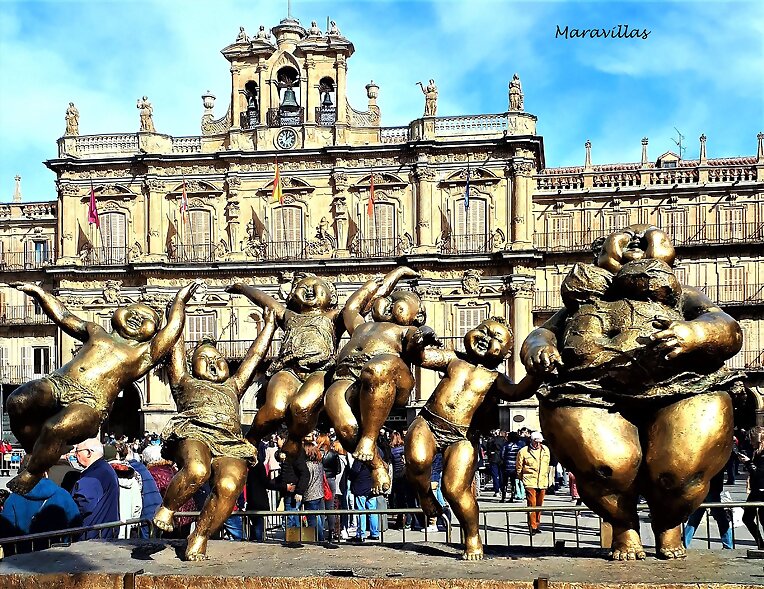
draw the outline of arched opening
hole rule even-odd
[[[259,123],[259,106],[260,102],[259,89],[257,83],[251,80],[244,84],[244,94],[247,101],[247,106],[246,111],[241,114],[242,119],[241,124],[242,128],[249,129],[257,127]]]
[[[326,126],[333,126],[336,120],[337,111],[336,104],[336,87],[333,79],[327,76],[322,78],[319,83],[320,104],[316,111],[316,120],[319,125]]]
[[[299,81],[300,82],[299,72],[293,66],[284,66],[278,70],[274,83],[278,93],[278,108],[269,110],[269,126],[296,126],[301,124],[303,120],[303,109],[301,105]]]
[[[108,419],[104,423],[102,427],[102,433],[113,434],[118,438],[124,435],[131,439],[141,437],[143,430],[141,419],[141,399],[139,391],[133,382],[122,390],[115,401]]]

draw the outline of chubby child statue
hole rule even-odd
[[[236,372],[230,375],[228,363],[212,342],[204,340],[197,345],[191,357],[191,373],[187,368],[184,340],[182,334],[174,346],[169,359],[169,382],[179,412],[169,420],[162,434],[164,442],[163,454],[178,464],[179,470],[167,488],[162,505],[154,516],[154,524],[162,530],[171,531],[173,527],[173,515],[206,481],[211,480],[211,491],[204,504],[194,530],[188,538],[185,559],[193,561],[205,559],[208,538],[219,529],[232,512],[246,480],[248,461],[256,460],[256,449],[241,436],[240,400],[253,380],[254,373],[268,350],[275,328],[273,311],[265,309],[265,326],[250,347]]]
[[[74,315],[55,297],[33,284],[15,284],[16,288],[37,300],[44,312],[66,333],[84,343],[73,359],[47,376],[24,384],[9,396],[7,406],[12,431],[29,455],[28,467],[8,483],[8,489],[23,495],[34,487],[46,471],[57,462],[65,447],[96,436],[120,391],[126,386],[143,376],[167,354],[180,336],[185,322],[185,305],[201,283],[194,282],[179,290],[172,303],[165,326],[159,330],[160,316],[151,307],[139,303],[117,308],[112,315],[113,332],[109,333],[98,324],[84,320]]]
[[[639,538],[638,497],[643,494],[649,504],[659,557],[671,559],[686,556],[679,527],[707,496],[710,480],[725,464],[731,451],[733,419],[729,393],[741,377],[725,368],[723,362],[741,349],[742,335],[738,323],[695,288],[679,284],[671,269],[676,253],[667,235],[652,225],[632,225],[595,244],[595,265],[577,264],[565,280],[561,289],[565,306],[546,323],[529,334],[522,346],[522,360],[531,374],[543,375],[545,383],[539,388],[541,426],[550,447],[575,477],[581,497],[589,507],[614,527],[611,556],[615,560],[643,559],[646,555]]]
[[[417,493],[422,509],[428,517],[438,516],[443,511],[431,488],[431,474],[433,458],[438,451],[443,452],[443,493],[459,522],[464,535],[465,549],[462,558],[466,560],[478,560],[483,558],[483,548],[479,533],[479,514],[477,502],[472,492],[472,484],[477,464],[477,442],[479,433],[473,420],[481,406],[501,398],[510,401],[518,401],[532,397],[540,380],[528,375],[517,385],[496,369],[511,352],[513,342],[511,330],[503,318],[494,317],[484,321],[464,335],[465,351],[441,350],[429,347],[423,352],[421,366],[445,373],[419,414],[408,429],[405,440],[406,475]]]

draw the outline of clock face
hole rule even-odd
[[[280,149],[290,149],[294,147],[296,143],[297,139],[297,134],[293,129],[289,128],[285,128],[280,130],[276,137],[276,146]]]

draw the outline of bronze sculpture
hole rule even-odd
[[[337,293],[333,284],[315,275],[305,273],[296,278],[285,305],[259,289],[242,283],[236,283],[227,288],[228,292],[242,294],[259,306],[273,310],[277,325],[285,331],[279,352],[267,370],[269,378],[264,405],[258,411],[246,437],[255,443],[274,431],[286,419],[290,434],[282,449],[290,456],[295,456],[300,450],[303,438],[315,428],[323,404],[325,375],[334,365],[337,344],[345,329],[341,310],[337,308]]]
[[[502,318],[489,318],[464,335],[465,353],[427,347],[422,354],[421,366],[443,372],[444,376],[407,432],[405,442],[406,475],[417,493],[422,509],[428,517],[435,517],[443,513],[430,485],[433,458],[437,451],[443,452],[443,492],[459,522],[464,536],[465,548],[462,558],[466,560],[478,560],[483,558],[483,548],[479,533],[479,515],[477,502],[472,491],[472,484],[477,466],[477,438],[479,433],[472,420],[484,403],[494,401],[494,397],[515,401],[526,399],[533,395],[538,385],[538,379],[528,375],[517,385],[496,370],[511,351],[513,342],[511,330]]]
[[[539,389],[541,426],[547,441],[564,465],[575,475],[580,495],[588,506],[614,527],[611,557],[616,560],[643,559],[646,555],[640,541],[636,506],[639,493],[647,499],[659,557],[670,558],[685,557],[680,531],[681,524],[706,496],[711,478],[726,464],[732,443],[732,404],[728,393],[741,377],[727,370],[722,363],[740,350],[743,341],[739,325],[698,289],[679,285],[671,270],[676,252],[666,234],[653,226],[633,225],[595,243],[595,265],[579,264],[570,272],[561,289],[565,307],[527,337],[522,348],[523,361],[530,372],[545,376],[545,382]]]
[[[426,315],[418,295],[409,291],[390,292],[400,279],[418,277],[416,272],[406,267],[399,267],[386,275],[382,281],[373,278],[347,300],[343,313],[345,327],[352,338],[339,352],[331,383],[326,393],[325,408],[345,449],[353,453],[355,458],[370,465],[373,480],[372,489],[376,494],[390,490],[391,481],[386,464],[376,450],[376,439],[394,404],[405,405],[415,385],[410,366],[412,354],[418,354],[421,348],[435,337],[430,328],[423,326]],[[370,305],[374,321],[367,322],[363,319]]]
[[[120,391],[154,367],[171,348],[181,334],[185,319],[185,305],[198,287],[200,282],[194,282],[178,291],[170,309],[166,325],[159,330],[160,317],[151,307],[140,303],[117,308],[112,315],[113,333],[109,333],[98,324],[84,320],[72,314],[59,299],[33,284],[18,283],[13,286],[37,300],[43,310],[64,332],[82,342],[82,346],[70,361],[44,378],[31,381],[16,389],[8,398],[7,407],[12,431],[29,455],[28,467],[8,483],[8,489],[23,495],[34,487],[46,471],[57,462],[65,447],[96,436]]]
[[[228,364],[212,342],[204,340],[196,346],[191,359],[191,375],[187,369],[184,339],[181,334],[169,357],[169,382],[179,411],[170,420],[161,435],[164,441],[163,454],[177,462],[179,469],[166,491],[162,505],[154,516],[154,525],[168,532],[173,529],[173,515],[204,483],[211,479],[211,492],[202,508],[194,530],[188,538],[185,559],[192,561],[206,559],[207,539],[219,529],[232,512],[246,480],[247,472],[247,461],[256,459],[256,449],[242,437],[241,431],[239,402],[250,384],[257,368],[266,354],[275,330],[274,312],[266,308],[264,327],[248,350],[238,370],[230,376]]]

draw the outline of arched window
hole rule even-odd
[[[241,113],[241,127],[245,129],[251,129],[257,127],[259,123],[259,105],[260,101],[258,84],[251,80],[244,84],[244,95],[247,101],[247,107],[245,111]]]
[[[273,240],[269,245],[269,258],[274,259],[294,259],[302,256],[304,247],[303,216],[302,208],[295,206],[280,206],[273,210],[271,226],[271,233]]]
[[[284,66],[278,70],[276,77],[276,86],[278,93],[278,107],[274,109],[269,109],[269,126],[296,126],[302,124],[303,120],[303,109],[301,105],[299,72],[293,66]]]
[[[319,125],[324,126],[333,126],[336,120],[336,93],[334,80],[328,76],[321,79],[319,83],[319,105],[316,109],[316,120]]]
[[[188,232],[189,236],[182,248],[186,253],[185,259],[188,261],[211,261],[213,249],[212,242],[212,216],[210,211],[203,209],[189,209],[189,215]]]
[[[127,262],[126,218],[126,214],[118,212],[107,212],[100,215],[100,237],[102,241],[100,251],[99,262],[105,264],[123,264]]]
[[[460,198],[455,204],[455,221],[453,227],[453,245],[456,253],[490,251],[490,247],[487,220],[487,201],[482,198],[470,198],[469,207],[465,208],[464,199]]]

